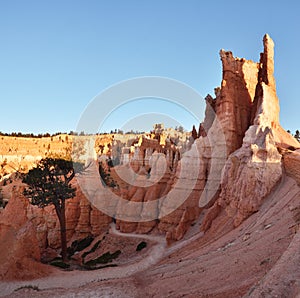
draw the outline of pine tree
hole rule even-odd
[[[70,198],[74,198],[75,194],[76,188],[71,185],[71,181],[75,175],[75,170],[82,170],[82,164],[76,163],[76,164],[69,160],[50,158],[45,158],[40,161],[37,166],[29,171],[24,177],[23,182],[28,185],[23,194],[30,199],[31,204],[36,205],[41,208],[43,208],[49,205],[54,205],[56,213],[58,217],[60,225],[61,243],[61,254],[64,262],[67,260],[67,245],[66,232],[65,201]]]

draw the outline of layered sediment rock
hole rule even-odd
[[[250,215],[258,210],[263,200],[271,191],[281,179],[282,175],[282,165],[281,161],[282,157],[277,148],[279,146],[287,147],[300,145],[281,128],[279,122],[279,102],[276,93],[276,89],[274,75],[274,43],[268,35],[265,35],[263,40],[264,44],[264,51],[261,55],[258,71],[256,69],[257,79],[256,87],[253,84],[253,76],[249,76],[251,83],[250,94],[254,95],[253,90],[255,90],[255,95],[252,101],[252,110],[247,115],[247,121],[250,120],[249,116],[252,111],[252,121],[250,121],[243,140],[242,146],[230,155],[222,172],[221,191],[220,195],[214,206],[210,209],[203,223],[202,230],[208,229],[213,219],[218,216],[219,212],[224,209],[229,217],[233,218],[235,226],[239,225],[242,221]],[[250,69],[255,70],[252,64]]]
[[[228,154],[229,154],[241,147],[245,133],[250,125],[252,110],[252,104],[254,100],[256,87],[258,79],[259,64],[242,58],[242,59],[233,57],[233,52],[221,50],[220,53],[223,69],[223,75],[220,92],[217,94],[215,106],[216,115],[222,127],[225,136]]]
[[[60,155],[60,154],[65,155],[67,149],[71,144],[71,136],[65,135],[58,135],[56,136],[39,138],[19,137],[0,136],[0,182],[3,177],[11,174],[17,172],[26,172],[31,168],[41,159],[48,156],[53,154]]]
[[[38,276],[46,275],[45,267],[44,269],[40,263],[41,256],[37,234],[33,223],[28,220],[27,213],[28,208],[30,208],[28,200],[23,197],[18,197],[18,190],[14,190],[12,197],[2,214],[0,220],[0,248],[1,252],[0,257],[1,264],[0,275],[1,279],[29,279]],[[33,268],[37,271],[32,270]]]
[[[174,239],[181,239],[191,222],[199,217],[199,207],[207,207],[216,201],[214,206],[208,212],[202,226],[204,230],[208,228],[213,220],[223,208],[234,220],[234,225],[238,225],[253,212],[257,211],[262,201],[278,182],[282,176],[281,161],[281,156],[277,150],[278,135],[283,135],[279,123],[279,107],[274,77],[273,49],[274,45],[268,34],[264,38],[264,49],[259,63],[233,57],[232,52],[221,50],[220,55],[223,68],[223,75],[221,88],[215,90],[216,96],[215,100],[209,95],[206,99],[207,106],[205,119],[200,128],[200,138],[196,140],[194,145],[199,147],[199,153],[197,157],[200,162],[198,178],[200,182],[196,198],[189,206],[188,201],[165,219],[163,218],[159,226],[166,230],[169,236]],[[183,157],[181,164],[187,162]],[[291,143],[295,142],[291,139]]]
[[[1,229],[7,225],[12,225],[16,230],[29,222],[36,238],[38,244],[37,247],[38,251],[43,251],[48,248],[55,249],[60,248],[60,227],[58,219],[53,206],[48,206],[42,209],[30,204],[28,199],[23,196],[24,185],[15,189],[8,204],[1,214]],[[109,224],[112,220],[110,217],[104,214],[93,206],[91,204],[83,195],[78,188],[76,197],[66,201],[66,220],[67,240],[71,242],[77,239],[81,239],[89,235],[97,236],[102,232],[107,229]],[[17,222],[15,219],[18,213]]]
[[[202,211],[206,212],[202,225],[202,230],[207,230],[220,213],[224,211],[236,227],[252,213],[257,211],[265,198],[281,179],[284,164],[287,174],[299,180],[299,172],[296,166],[299,162],[298,142],[281,128],[279,121],[279,103],[276,93],[274,74],[274,43],[267,34],[264,38],[264,50],[258,63],[234,57],[231,52],[220,50],[223,72],[221,87],[215,89],[215,98],[207,96],[205,118],[199,129],[199,136],[192,145],[187,136],[178,137],[169,133],[158,136],[154,132],[153,136],[130,136],[122,135],[118,137],[106,136],[96,138],[95,149],[97,154],[113,160],[119,160],[121,165],[114,167],[111,173],[115,177],[120,174],[115,188],[101,184],[98,165],[96,159],[91,161],[85,173],[77,177],[79,185],[76,198],[67,201],[67,239],[71,241],[91,235],[98,236],[114,220],[118,229],[124,232],[149,233],[154,230],[165,234],[169,241],[181,239],[192,224],[198,219]],[[26,219],[32,221],[32,226],[27,226],[30,236],[35,230],[35,237],[41,249],[51,248],[56,249],[60,246],[59,225],[53,208],[49,207],[42,210],[25,203],[23,198],[24,217],[22,216],[25,225]],[[0,217],[6,216],[6,223],[2,223],[1,227],[7,225],[12,218],[13,209],[9,207]],[[67,139],[59,139],[59,150],[63,150]],[[25,253],[38,260],[37,252],[29,250]],[[282,154],[287,148],[291,149],[288,153]],[[17,203],[13,199],[9,205]],[[6,232],[1,233],[2,238]]]
[[[287,175],[292,177],[293,178],[297,181],[298,185],[300,185],[300,151],[299,149],[295,151],[286,150],[288,151],[283,152],[283,164]]]

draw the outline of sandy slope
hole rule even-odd
[[[274,283],[273,276],[268,273],[272,267],[277,274],[277,281],[280,285],[285,282],[289,283],[290,276],[278,273],[281,269],[280,263],[285,256],[293,256],[296,249],[300,250],[300,242],[296,242],[299,232],[295,234],[296,229],[294,215],[291,210],[296,206],[300,206],[300,189],[292,178],[284,178],[284,180],[266,200],[260,211],[250,217],[238,228],[228,233],[226,231],[228,224],[220,217],[211,230],[203,237],[173,255],[168,259],[155,266],[143,274],[142,280],[147,282],[149,286],[145,289],[146,296],[155,297],[239,297],[256,288],[265,288],[267,279],[269,284]],[[291,283],[289,288],[281,289],[286,296],[281,296],[278,288],[279,297],[293,297],[294,293],[300,292],[299,278],[297,282]],[[218,238],[223,231],[225,235]],[[255,290],[250,297],[256,293],[260,297]],[[211,244],[207,244],[208,238]],[[300,269],[298,264],[298,276]],[[270,295],[264,297],[275,297]]]

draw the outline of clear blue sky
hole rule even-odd
[[[284,128],[294,131],[299,128],[299,79],[300,61],[299,57],[300,35],[299,1],[245,1],[155,0],[63,1],[0,0],[0,92],[1,104],[0,131],[7,132],[18,131],[39,133],[75,130],[78,119],[87,105],[99,92],[120,81],[139,76],[160,76],[172,78],[183,82],[195,89],[203,96],[213,92],[213,88],[221,84],[221,65],[218,53],[221,48],[232,50],[234,55],[257,61],[262,50],[262,36],[268,32],[275,42],[275,74],[281,106],[281,122]],[[174,109],[174,118],[188,127],[194,121],[179,120],[181,114]],[[115,124],[111,129],[118,128],[118,120]]]

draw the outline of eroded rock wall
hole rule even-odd
[[[27,216],[28,210],[31,206],[26,198],[18,196],[19,190],[14,190],[12,197],[5,209],[3,211],[0,218],[0,259],[1,263],[0,270],[0,280],[9,279],[29,279],[34,278],[48,274],[48,273],[52,271],[44,267],[40,264],[41,256],[40,245],[37,232],[34,223],[31,222]]]
[[[259,64],[242,58],[242,59],[233,57],[233,52],[221,50],[220,54],[223,70],[223,75],[220,92],[217,96],[216,101],[216,113],[224,132],[226,140],[228,154],[229,154],[241,147],[244,135],[251,123],[252,104],[254,100],[256,87],[258,80],[258,76]]]
[[[91,164],[91,168],[81,177],[82,183],[78,189],[76,198],[67,201],[67,235],[69,241],[83,238],[89,235],[99,235],[116,218],[117,228],[124,232],[148,233],[152,231],[158,231],[165,234],[169,241],[181,239],[192,224],[198,219],[201,212],[207,212],[201,228],[207,230],[221,211],[225,212],[236,226],[258,209],[264,199],[280,181],[283,172],[282,155],[277,148],[299,148],[297,141],[282,129],[279,123],[279,103],[276,93],[274,74],[274,43],[267,34],[264,38],[264,50],[258,63],[234,57],[232,53],[224,50],[220,51],[223,70],[221,88],[215,88],[215,99],[210,96],[206,97],[207,108],[204,121],[200,127],[199,136],[192,145],[187,138],[182,140],[170,135],[155,140],[143,137],[139,139],[123,136],[124,140],[117,140],[111,136],[104,136],[96,141],[96,152],[112,157],[121,152],[120,160],[123,165],[133,166],[132,186],[125,183],[119,185],[120,189],[109,192],[99,181],[98,168],[96,161]],[[59,225],[53,208],[49,207],[41,210],[24,203],[26,218],[32,222],[36,232],[36,237],[41,249],[59,247]],[[125,144],[128,150],[114,152],[112,146],[114,142]],[[296,153],[285,157],[284,164],[290,167],[293,158],[299,159]],[[109,215],[103,214],[100,204],[106,204]],[[59,150],[64,150],[67,140],[60,140]],[[148,214],[155,214],[155,219],[146,221]],[[48,145],[41,142],[41,147],[48,151]],[[122,201],[113,199],[116,194],[122,197]],[[179,140],[180,150],[173,145]],[[298,172],[294,169],[292,174],[297,176]]]
[[[237,226],[250,215],[258,210],[264,199],[280,181],[283,173],[282,166],[282,156],[278,150],[279,145],[285,147],[292,146],[300,146],[281,127],[279,121],[279,101],[276,94],[276,89],[274,75],[274,44],[271,38],[266,34],[263,39],[264,47],[264,52],[261,54],[256,85],[251,94],[255,94],[252,107],[252,120],[250,121],[243,140],[242,146],[231,154],[229,156],[222,173],[220,196],[208,213],[201,228],[206,231],[210,226],[214,218],[216,218],[223,208],[226,212],[228,217],[232,218],[235,226]]]

